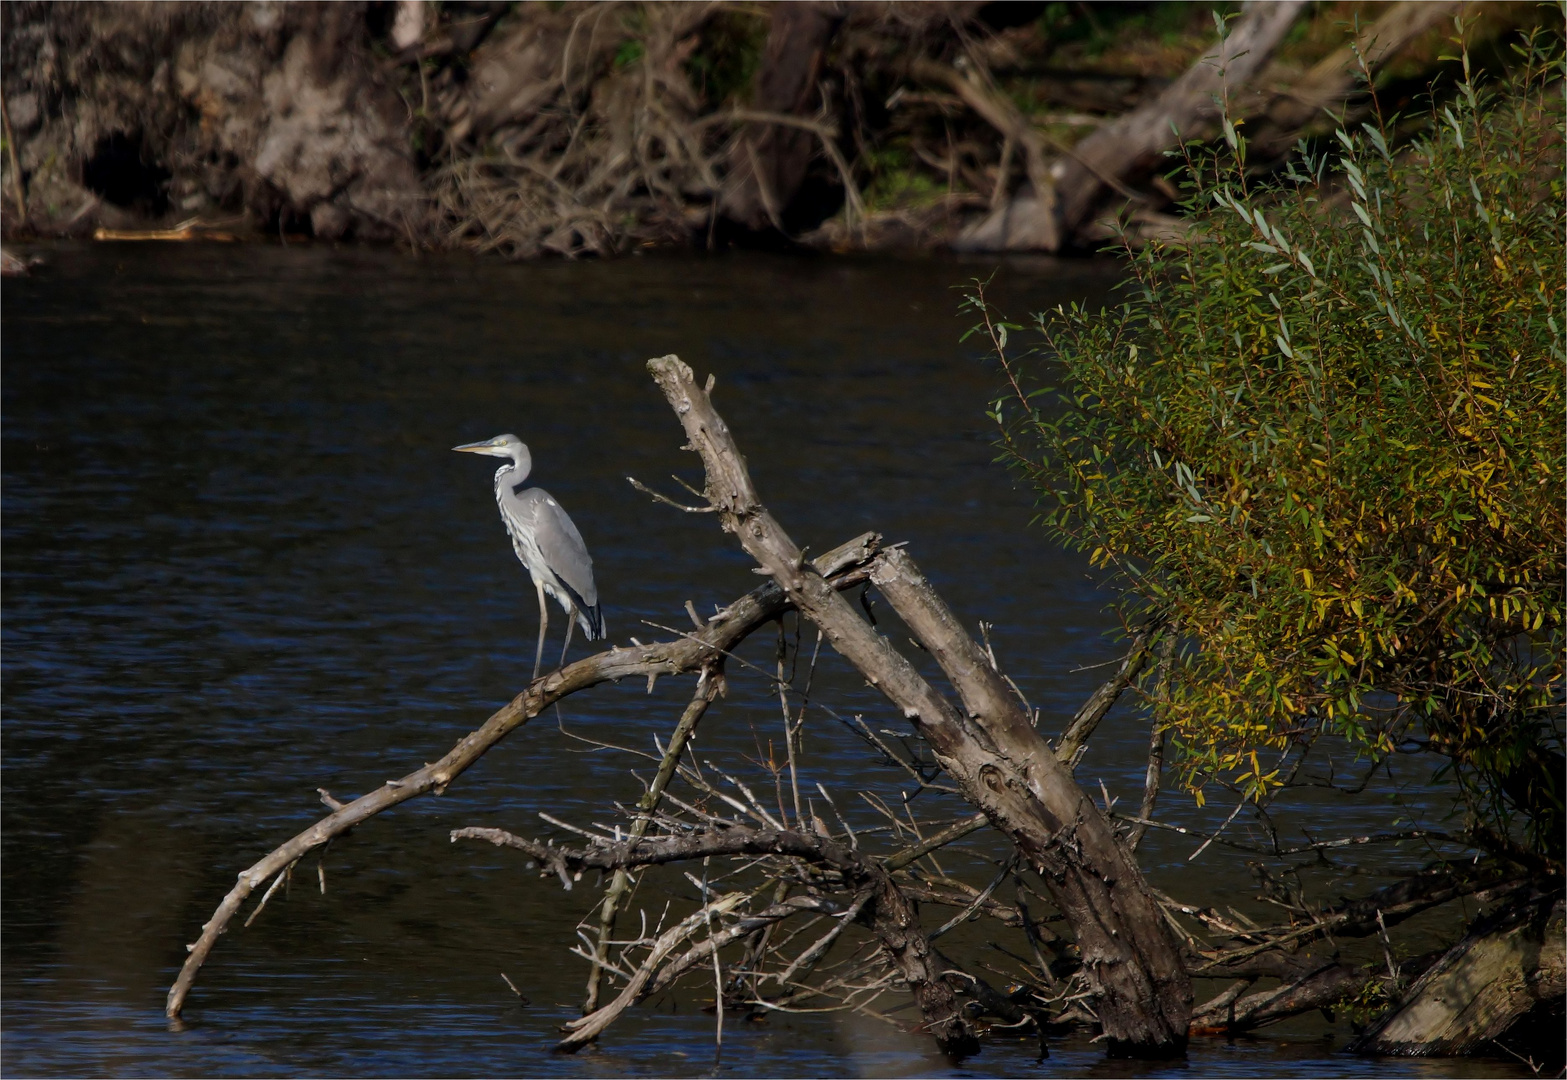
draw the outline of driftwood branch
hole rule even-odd
[[[1105,817],[1071,778],[984,656],[903,552],[887,552],[873,573],[877,586],[937,660],[963,700],[962,712],[934,690],[905,658],[810,567],[797,546],[762,504],[735,441],[689,367],[671,355],[648,364],[705,467],[707,499],[718,509],[719,521],[841,653],[913,723],[967,798],[1012,839],[1052,889],[1056,902],[1076,931],[1098,1013],[1114,1051],[1132,1054],[1169,1054],[1184,1046],[1191,1003],[1190,982],[1157,904]]]
[[[201,968],[220,937],[251,893],[309,852],[377,814],[424,794],[439,793],[502,739],[559,700],[591,686],[632,676],[649,677],[695,671],[726,653],[751,632],[777,618],[790,607],[788,598],[776,583],[768,583],[741,598],[710,620],[702,631],[675,640],[636,647],[614,647],[538,679],[437,761],[352,801],[290,839],[244,871],[203,928],[166,1000],[166,1015],[178,1016]],[[833,579],[835,587],[849,587],[865,579],[860,571],[880,547],[880,537],[869,532],[817,559],[815,569]]]
[[[676,773],[682,756],[700,721],[719,692],[721,677],[715,669],[720,657],[713,669],[704,669],[693,697],[676,726],[654,779],[636,806],[641,813],[631,824],[630,839],[634,841],[645,836],[651,820],[648,815],[657,810],[664,793]],[[600,906],[596,942],[583,1011],[589,1014],[597,1009],[603,966],[619,909],[631,887],[631,878],[625,869],[617,869]]]

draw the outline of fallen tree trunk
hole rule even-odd
[[[1070,156],[1062,160],[1055,182],[1063,235],[1070,236],[1087,223],[1102,197],[1110,190],[1105,178],[1123,179],[1159,166],[1163,152],[1186,140],[1208,137],[1217,129],[1227,98],[1245,89],[1278,47],[1304,5],[1304,0],[1282,0],[1276,3],[1252,4],[1215,50],[1203,56],[1159,96],[1092,133],[1073,147]]]
[[[648,367],[676,413],[706,470],[706,495],[722,524],[842,654],[911,721],[966,797],[1015,843],[1046,882],[1076,935],[1097,1012],[1114,1055],[1167,1057],[1184,1051],[1192,997],[1184,963],[1166,928],[1163,913],[1107,820],[1072,779],[980,650],[902,552],[888,551],[873,580],[939,663],[963,700],[962,713],[945,699],[823,579],[760,501],[733,436],[687,365],[672,355],[648,361]]]
[[[1540,1003],[1562,998],[1567,991],[1567,958],[1564,954],[1563,902],[1556,889],[1548,893],[1538,892],[1481,921],[1413,984],[1398,1006],[1349,1048],[1363,1054],[1409,1056],[1456,1056],[1475,1052],[1502,1035]]]
[[[1306,125],[1329,109],[1342,105],[1368,76],[1373,76],[1394,56],[1435,25],[1447,19],[1464,6],[1459,0],[1402,0],[1385,8],[1376,21],[1360,29],[1354,41],[1337,49],[1292,84],[1276,92],[1251,139],[1251,152],[1266,159],[1283,155]]]

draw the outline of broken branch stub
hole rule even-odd
[[[873,572],[883,593],[942,666],[964,702],[962,713],[938,692],[805,561],[800,550],[761,503],[733,437],[687,365],[672,355],[648,361],[649,368],[706,467],[708,498],[718,510],[720,522],[826,638],[913,723],[964,795],[1014,841],[1042,877],[1076,934],[1097,1012],[1114,1054],[1152,1056],[1180,1054],[1186,1041],[1193,994],[1181,955],[1171,939],[1157,903],[1109,824],[1033,727],[976,645],[905,555],[888,551]]]

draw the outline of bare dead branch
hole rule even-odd
[[[776,583],[765,584],[729,606],[724,619],[715,618],[702,633],[667,642],[632,648],[614,647],[540,678],[437,761],[350,802],[312,825],[242,872],[194,944],[165,1004],[168,1017],[178,1016],[199,971],[222,933],[251,892],[302,855],[387,809],[428,793],[439,793],[508,734],[563,698],[588,687],[632,676],[652,676],[693,671],[726,652],[739,641],[786,610],[789,600]],[[870,560],[880,547],[880,536],[869,532],[820,557],[818,569],[838,575]]]
[[[1145,666],[1151,631],[1145,629],[1136,634],[1115,675],[1100,686],[1075,714],[1056,746],[1057,757],[1075,767],[1088,740],[1102,719],[1114,705],[1126,688],[1132,684]]]
[[[954,1002],[951,991],[935,969],[927,938],[920,930],[913,909],[886,871],[856,852],[829,839],[786,829],[736,827],[716,832],[706,831],[684,836],[649,837],[611,847],[575,849],[546,845],[494,828],[465,828],[452,831],[451,840],[478,839],[521,850],[543,865],[576,873],[589,869],[610,870],[736,855],[786,855],[836,869],[851,887],[870,886],[876,891],[872,927],[919,1003],[926,1025],[942,1047],[952,1054],[972,1052],[978,1043]],[[636,996],[629,985],[616,1001],[573,1025],[573,1034],[559,1045],[568,1050],[601,1032],[613,1016],[600,1024],[596,1018],[614,1008],[617,1016]],[[641,976],[637,989],[648,982]]]
[[[656,811],[665,791],[675,774],[686,747],[698,724],[717,694],[721,679],[715,666],[704,668],[693,697],[676,726],[654,779],[636,806],[640,812],[631,825],[629,839],[636,840],[645,836],[651,819],[649,815]],[[615,874],[600,906],[596,941],[583,1012],[588,1014],[596,1010],[600,991],[602,965],[620,906],[630,888],[631,880],[625,869],[618,869]]]
[[[977,813],[941,830],[916,844],[886,858],[882,864],[889,872],[901,869],[927,854],[967,836],[988,824],[988,819],[984,813]]]
[[[637,490],[649,496],[657,501],[686,513],[714,513],[714,508],[710,506],[692,506],[681,503],[643,484],[629,475],[625,478]]]

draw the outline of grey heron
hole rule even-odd
[[[500,514],[517,556],[534,582],[539,604],[539,634],[533,678],[539,677],[548,623],[546,595],[554,598],[567,613],[567,631],[561,659],[563,665],[576,622],[581,624],[588,641],[605,638],[605,624],[594,581],[591,558],[579,531],[562,506],[541,487],[519,488],[531,472],[531,456],[527,446],[511,433],[487,440],[452,447],[456,451],[511,459],[495,471],[494,490]]]

